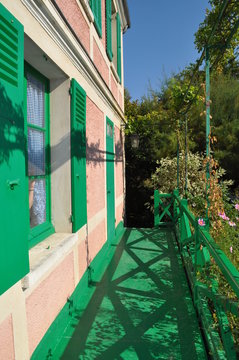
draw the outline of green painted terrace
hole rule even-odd
[[[121,223],[116,230],[116,236],[111,242],[107,242],[91,263],[77,287],[33,354],[32,359],[76,359],[87,360],[100,359],[104,360],[121,359],[201,359],[237,359],[234,335],[228,319],[232,316],[238,316],[239,273],[226,256],[215,243],[206,228],[200,228],[198,221],[188,209],[186,200],[179,197],[177,191],[172,194],[160,194],[155,190],[155,227],[150,229],[125,229]],[[235,299],[228,299],[219,292],[209,272],[211,266],[217,267],[235,294]]]
[[[44,358],[52,352],[53,358],[72,359],[205,359],[203,342],[187,281],[173,231],[169,228],[157,228],[153,229],[127,229],[119,240],[118,244],[112,244],[100,266],[92,275],[91,283],[88,289],[74,301],[74,312],[71,320],[55,340],[54,348],[44,347],[45,356],[41,357],[36,352],[35,358]]]

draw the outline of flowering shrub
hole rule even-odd
[[[210,233],[214,239],[234,264],[237,268],[239,266],[239,203],[232,204],[230,200],[229,193],[230,186],[234,183],[230,180],[224,181],[225,170],[218,166],[215,160],[211,157],[210,162],[210,179],[208,189],[208,193],[209,207],[208,212],[210,220]],[[206,215],[207,200],[206,197],[206,166],[208,159],[197,153],[188,152],[188,169],[187,196],[189,206],[194,215],[199,217],[199,226],[206,226],[202,216]],[[177,157],[171,158],[167,157],[160,160],[156,169],[155,173],[152,174],[151,179],[146,181],[145,186],[158,189],[160,193],[172,193],[177,187]],[[181,197],[185,197],[185,153],[181,152],[179,158],[179,193]]]
[[[188,171],[187,194],[185,194],[185,155],[182,151],[179,158],[179,193],[181,197],[187,196],[188,202],[190,209],[198,219],[198,225],[203,228],[206,224],[203,217],[206,215],[206,209],[209,204],[208,212],[210,223],[210,233],[215,241],[220,247],[236,267],[239,268],[239,203],[232,203],[229,194],[229,187],[234,183],[231,181],[224,181],[225,170],[219,167],[212,157],[209,164],[210,170],[210,178],[207,184],[206,173],[206,167],[209,160],[199,154],[188,153]],[[158,189],[160,193],[172,193],[177,187],[177,157],[171,159],[167,157],[162,159],[158,162],[158,166],[155,172],[147,182],[146,186]],[[197,274],[199,280],[207,284],[211,288],[213,282],[217,284],[217,288],[219,293],[233,300],[237,300],[234,293],[222,274],[216,264],[212,259],[210,267],[205,268],[204,272]],[[232,330],[234,340],[239,353],[239,318],[228,313],[229,322]],[[210,304],[212,314],[214,314],[214,309],[212,304]],[[219,324],[215,316],[215,327]],[[206,183],[208,187],[206,197]]]
[[[206,179],[205,172],[207,159],[198,153],[189,152],[187,156],[187,171],[188,175],[187,184],[187,194],[185,194],[185,154],[182,150],[179,155],[179,193],[181,197],[187,197],[189,205],[192,208],[195,215],[200,217],[205,215],[206,197]],[[223,198],[228,196],[228,189],[234,183],[231,181],[226,181],[222,179],[225,174],[225,170],[218,166],[216,162],[211,159],[210,167],[211,169],[211,174],[208,195],[210,203],[210,218],[217,220],[219,212],[224,213],[224,207]],[[177,157],[172,158],[166,157],[158,161],[158,166],[155,171],[145,183],[146,187],[151,188],[158,189],[160,193],[172,193],[177,187]]]

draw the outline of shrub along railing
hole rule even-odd
[[[209,225],[207,220],[196,218],[188,208],[187,200],[179,197],[177,189],[171,194],[160,194],[158,190],[154,191],[154,222],[155,226],[169,225],[174,227],[179,248],[183,261],[191,290],[194,303],[208,348],[210,356],[214,359],[228,359],[232,360],[237,359],[238,354],[239,324],[239,272],[209,234]],[[236,324],[233,328],[232,323]]]

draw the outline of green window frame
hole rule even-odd
[[[112,43],[112,0],[106,0],[106,51],[109,59],[111,62],[113,58]]]
[[[117,72],[121,83],[122,74],[121,71],[122,67],[121,56],[121,23],[119,15],[119,13],[118,12],[116,16],[117,36]]]
[[[90,6],[92,10],[94,17],[94,24],[98,34],[100,37],[101,39],[102,37],[102,24],[101,7],[101,0],[90,0]]]
[[[26,133],[25,135],[27,140],[26,163],[27,174],[29,181],[29,204],[31,191],[34,191],[33,197],[35,194],[37,183],[42,185],[45,193],[45,199],[42,201],[43,205],[38,204],[39,208],[40,205],[44,207],[44,220],[41,220],[39,224],[31,225],[31,220],[30,220],[29,243],[30,248],[38,243],[54,232],[54,228],[51,222],[51,191],[50,186],[51,182],[50,175],[51,170],[50,161],[50,118],[49,95],[49,80],[28,64],[25,63],[24,71],[25,95],[25,121],[26,125],[25,128]],[[28,92],[28,77],[36,81],[43,86],[44,91],[44,95],[42,100],[44,105],[44,115],[43,113],[44,122],[42,125],[36,124],[35,120],[29,122],[28,105],[27,90]],[[28,134],[32,133],[39,134],[36,139],[43,138],[43,154],[40,158],[42,169],[38,168],[36,165],[30,166],[31,160],[28,152],[30,144]],[[31,209],[33,206],[35,200],[35,196],[34,198],[32,206],[29,205],[29,217],[31,217]],[[39,161],[39,155],[36,151],[36,161]],[[34,171],[29,168],[33,167]]]

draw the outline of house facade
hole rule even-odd
[[[110,244],[123,225],[124,209],[124,139],[123,134],[124,106],[123,35],[130,25],[127,0],[0,0],[0,222],[1,226],[0,247],[0,359],[29,359],[47,331],[75,289],[94,258],[105,245]]]

